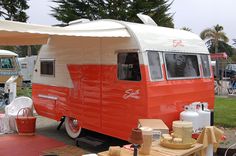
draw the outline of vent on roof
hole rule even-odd
[[[158,26],[155,22],[150,16],[142,14],[143,13],[138,13],[137,15],[141,21],[145,24],[150,25]]]
[[[73,25],[78,24],[90,22],[90,20],[88,19],[81,18],[83,19],[80,19],[72,21],[69,22],[69,25]]]

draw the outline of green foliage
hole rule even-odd
[[[217,25],[212,28],[210,28],[203,30],[200,34],[201,39],[205,40],[206,39],[212,39],[215,41],[216,45],[219,40],[220,40],[224,42],[228,42],[229,40],[225,33],[223,31],[223,27],[217,24]]]
[[[200,34],[201,39],[205,40],[207,39],[208,41],[206,43],[210,52],[213,53],[221,52],[225,52],[230,56],[232,55],[232,51],[233,51],[232,47],[226,43],[229,41],[229,40],[225,33],[223,31],[223,27],[218,24],[212,28],[208,28],[202,31]]]
[[[231,57],[230,58],[232,61],[232,63],[236,63],[236,48],[233,48],[233,53]]]
[[[19,21],[24,22],[28,19],[28,15],[27,17],[25,10],[29,8],[28,3],[27,5],[27,0],[0,0],[0,16],[7,20]]]
[[[27,5],[27,0],[0,0],[0,17],[2,17],[6,20],[18,21],[22,22],[26,22],[28,18],[27,14],[26,14],[25,10],[29,8],[28,3]],[[0,49],[3,49],[12,51],[17,53],[21,55],[19,56],[22,56],[21,53],[22,50],[20,49],[24,49],[24,47],[14,46],[0,46]],[[17,52],[19,51],[20,53]]]
[[[232,56],[233,54],[233,47],[226,43],[222,41],[218,41],[218,52],[226,52],[228,56]],[[212,39],[211,39],[207,41],[206,44],[210,53],[215,53],[215,41]]]
[[[169,27],[174,27],[173,20],[173,14],[169,13],[168,12],[172,3],[168,3],[168,0],[124,0],[82,0],[78,1],[74,0],[53,0],[53,2],[57,3],[59,7],[52,7],[53,11],[52,15],[58,20],[64,23],[68,23],[71,21],[79,19],[84,18],[92,20],[103,19],[112,19],[128,21],[133,22],[141,22],[136,15],[138,13],[143,13],[152,17],[155,22],[159,25]]]
[[[228,127],[236,127],[236,109],[235,102],[236,104],[236,99],[232,98],[224,98],[216,97],[215,100],[215,106],[214,110],[215,124],[219,126]]]
[[[33,55],[37,55],[39,50],[40,50],[41,46],[42,45],[32,45],[30,46],[17,46],[16,51],[16,52],[19,56],[20,57],[30,56]]]
[[[17,96],[23,96],[32,97],[32,88],[28,87],[23,87],[25,88],[18,89],[17,92]]]

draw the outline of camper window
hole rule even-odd
[[[170,78],[192,78],[199,77],[200,75],[198,61],[197,55],[182,54],[174,53],[166,54],[168,53],[165,54],[165,59],[167,71],[167,77]]]
[[[22,63],[21,66],[22,69],[26,69],[27,67],[27,63]]]
[[[149,71],[150,70],[151,79],[154,80],[162,79],[162,75],[161,66],[159,54],[158,52],[150,51],[148,53]]]
[[[40,74],[43,75],[54,76],[55,74],[55,69],[54,71],[55,65],[55,60],[40,60]]]
[[[141,80],[141,76],[139,63],[138,54],[136,53],[118,53],[118,79],[121,80],[139,81]]]
[[[1,68],[4,69],[13,69],[13,59],[11,58],[1,58]]]
[[[211,76],[210,69],[209,59],[208,55],[201,55],[201,61],[203,72],[203,77],[210,77]]]

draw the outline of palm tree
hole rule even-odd
[[[215,48],[215,53],[217,53],[218,52],[219,40],[227,43],[229,40],[225,33],[223,31],[223,27],[218,24],[217,25],[212,28],[214,29],[210,28],[206,29],[201,32],[200,35],[201,39],[205,40],[206,39],[210,39],[206,42],[210,43],[210,41]]]
[[[218,51],[219,47],[219,41],[226,43],[229,41],[228,37],[226,35],[223,31],[223,26],[221,26],[218,24],[212,28],[210,28],[203,30],[200,34],[201,39],[205,40],[208,39],[208,41],[206,43],[212,47],[213,45],[215,50],[214,52],[217,53],[220,51]],[[215,69],[216,77],[219,78],[219,63],[217,59],[216,61],[216,65]]]

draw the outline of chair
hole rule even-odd
[[[23,96],[19,97],[18,97],[13,100],[10,104],[5,107],[5,121],[9,120],[9,132],[14,131],[16,131],[16,126],[15,119],[19,110],[23,108],[30,108],[32,114],[33,112],[33,102],[31,98]],[[22,111],[17,115],[21,116],[23,115],[23,111]],[[6,134],[7,128],[7,127],[6,125],[5,132]]]

